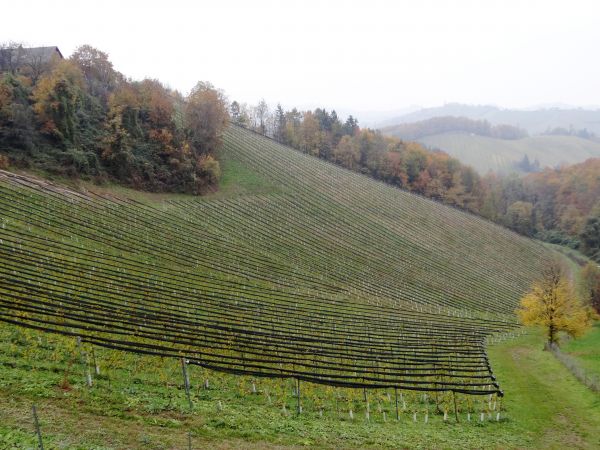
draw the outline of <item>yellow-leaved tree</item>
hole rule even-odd
[[[520,306],[516,312],[521,322],[525,325],[541,325],[547,330],[548,344],[557,344],[558,333],[562,331],[573,337],[581,336],[591,325],[593,313],[589,307],[585,305],[575,296],[573,288],[562,267],[558,261],[549,261],[543,267],[541,277],[533,285],[530,291],[521,299]]]

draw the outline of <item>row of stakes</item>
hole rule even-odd
[[[188,361],[185,358],[181,358],[181,364],[185,390],[190,410],[193,409],[193,403],[191,399],[190,384],[187,368]],[[296,410],[298,416],[302,413],[300,384],[300,380],[296,378],[296,388],[293,395],[297,398]],[[370,405],[367,399],[367,390],[363,387],[363,393],[366,404],[366,419],[370,422]],[[394,389],[395,393],[395,398],[396,420],[399,420],[399,413],[398,394],[397,389]],[[455,417],[457,424],[459,421],[459,417],[455,393],[453,392],[453,398]],[[252,393],[257,394],[256,384],[252,381]],[[480,412],[480,422],[484,422],[485,418],[485,412]],[[219,399],[217,407],[220,412],[223,408],[222,402]],[[383,421],[387,423],[387,415],[385,411],[382,411]],[[355,417],[351,408],[348,415],[352,421]],[[496,411],[495,420],[500,422],[500,412]],[[400,395],[404,410],[407,408],[403,398],[402,392]],[[445,410],[443,419],[446,423],[448,419],[448,414]],[[413,411],[413,421],[417,423],[417,413]],[[471,422],[471,412],[467,413],[467,421]],[[428,412],[424,417],[424,422],[428,424]],[[287,410],[284,403],[282,409],[285,415]],[[208,388],[208,380],[205,380],[205,388]],[[492,412],[488,413],[489,419],[492,419]],[[319,409],[319,415],[322,416],[323,410]],[[496,402],[491,409],[496,410]],[[388,398],[391,402],[391,397],[388,392]]]
[[[194,409],[191,395],[191,385],[187,368],[189,361],[185,358],[181,358],[181,362],[182,374],[186,396],[190,410]],[[80,349],[81,355],[81,361],[84,368],[84,374],[87,386],[92,388],[93,382],[88,357],[81,344],[81,338],[77,336],[77,344]],[[300,380],[296,378],[296,388],[293,394],[297,398],[296,408],[296,412],[299,416],[302,412],[301,399]],[[367,389],[363,388],[364,399],[367,405],[366,414],[366,419],[370,421],[370,405],[367,399]],[[396,420],[399,420],[399,413],[398,392],[395,388],[395,398]],[[100,368],[96,362],[95,355],[92,348],[92,357],[96,375],[100,375]],[[455,417],[457,423],[459,422],[459,418],[455,394],[453,391],[453,397]],[[253,395],[257,393],[256,385],[253,381],[251,387]],[[403,398],[403,394],[399,393],[403,404],[402,410],[406,410],[406,404]],[[485,412],[480,412],[480,422],[485,421]],[[217,407],[220,412],[223,408],[222,403],[219,399]],[[350,419],[354,420],[354,413],[350,408],[349,413]],[[382,411],[384,423],[387,421],[387,415],[385,411]],[[498,410],[495,417],[496,421],[500,421],[500,413]],[[413,412],[413,421],[417,422],[417,413]],[[444,421],[448,421],[448,415],[446,411],[444,413]],[[208,389],[209,385],[208,378],[205,381],[205,388]],[[467,413],[467,421],[471,421],[471,413]],[[424,417],[424,422],[428,423],[428,412]],[[288,413],[285,404],[283,406],[283,412]],[[319,414],[322,416],[323,411],[320,409]],[[492,414],[488,413],[490,419],[492,419]],[[493,410],[497,409],[494,402]],[[390,393],[387,398],[391,401]]]
[[[90,367],[88,353],[84,351],[80,337],[77,337],[77,345],[80,351],[81,362],[84,368],[84,376],[87,387],[92,387],[93,383],[93,379]],[[187,366],[189,361],[181,357],[181,366],[186,396],[190,410],[193,409],[193,403],[191,397],[190,381]],[[38,439],[38,446],[40,450],[44,449],[40,425],[36,405],[32,405],[32,412],[35,431]],[[296,378],[296,384],[294,395],[297,398],[296,409],[297,416],[302,413],[300,380]],[[367,400],[367,393],[366,388],[363,388],[364,398],[367,405],[365,415],[367,421],[370,421],[370,405]],[[94,352],[92,348],[92,360],[96,375],[100,375],[100,369],[96,361]],[[395,389],[396,420],[399,420],[399,413],[398,394],[397,389]],[[190,431],[187,436],[188,448],[192,450],[192,434]],[[453,392],[456,423],[460,422],[456,405],[456,399]],[[406,405],[402,392],[399,397],[403,404],[402,410],[406,410]],[[479,418],[480,422],[484,422],[486,414],[482,411]],[[257,393],[256,385],[253,381],[251,390],[253,394]],[[354,413],[352,409],[349,410],[349,418],[354,421]],[[387,423],[387,413],[382,410],[383,421]],[[217,407],[220,412],[223,408],[222,403],[219,399]],[[429,416],[427,412],[424,416],[424,422],[428,423]],[[470,411],[467,415],[467,421],[471,422],[472,416]],[[417,413],[413,412],[413,422],[417,422]],[[207,390],[210,384],[207,378],[204,385]],[[500,412],[496,412],[496,421],[500,421]],[[448,421],[448,415],[445,410],[443,420]],[[285,403],[282,408],[285,415],[287,413]],[[321,408],[318,414],[322,417],[323,411]],[[493,419],[491,413],[488,413],[489,419]],[[388,392],[388,398],[391,402],[391,397]]]

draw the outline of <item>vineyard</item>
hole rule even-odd
[[[226,133],[221,158],[224,168],[250,180],[238,195],[215,194],[197,198],[180,196],[152,202],[99,192],[75,190],[26,176],[0,171],[0,322],[62,335],[92,348],[118,350],[142,355],[183,359],[183,364],[255,379],[291,379],[295,381],[300,413],[300,382],[361,390],[390,390],[399,393],[415,392],[457,396],[478,395],[495,402],[503,394],[486,355],[485,338],[516,329],[514,311],[520,296],[532,282],[548,249],[477,217],[402,191],[293,150],[241,128],[231,127]],[[456,415],[468,404],[454,398]]]

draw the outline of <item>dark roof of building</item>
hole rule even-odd
[[[13,57],[21,58],[34,59],[42,63],[50,62],[53,57],[58,56],[62,59],[64,58],[58,47],[54,46],[48,47],[41,47],[27,48],[19,47],[13,50]]]
[[[34,71],[39,71],[51,63],[55,59],[65,59],[57,46],[47,47],[42,47],[26,48],[19,46],[15,47],[0,48],[0,72],[8,71],[13,72],[17,72],[24,68],[29,68]]]

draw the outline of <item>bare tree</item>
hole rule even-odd
[[[23,65],[23,60],[25,53],[22,44],[15,42],[0,43],[0,72],[9,72],[15,75],[19,67]]]
[[[8,42],[10,43],[0,44],[0,72],[8,72],[12,74],[21,74],[29,77],[34,85],[35,85],[43,73],[51,69],[53,65],[61,58],[55,50],[55,47],[24,48],[22,44],[14,42]]]
[[[257,106],[253,108],[254,122],[254,126],[255,130],[264,135],[266,134],[267,130],[267,121],[269,113],[269,109],[268,105],[264,99],[261,99],[257,105]]]

